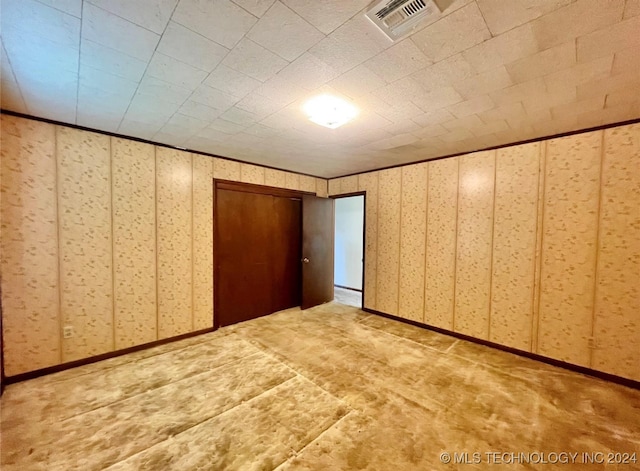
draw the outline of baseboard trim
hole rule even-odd
[[[379,311],[363,307],[362,310],[368,313],[376,315],[446,335],[503,351],[551,365],[597,378],[628,387],[633,389],[640,390],[640,381],[635,380],[581,366],[518,349],[493,342],[437,327],[416,321],[406,319]]]
[[[353,288],[341,285],[335,284],[334,287],[335,287],[352,291],[362,293],[362,289]]]
[[[108,359],[170,343],[212,332],[217,329],[212,328],[208,328],[176,336],[126,348],[86,358],[48,367],[11,376],[6,376],[3,381],[3,386],[12,384],[40,377],[46,375],[94,363]]]

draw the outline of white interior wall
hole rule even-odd
[[[335,281],[336,285],[362,290],[363,232],[364,214],[364,196],[355,196],[354,197],[338,198],[335,202]]]

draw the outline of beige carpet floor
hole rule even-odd
[[[375,316],[333,302],[304,312],[293,309],[193,338],[9,386],[2,398],[2,470],[299,470],[311,470],[568,469],[640,469],[640,463],[616,466],[582,465],[583,453],[636,453],[640,459],[640,392],[596,379]],[[552,453],[579,452],[572,465],[522,464],[522,460],[556,459]],[[467,451],[469,464],[442,464],[442,452],[460,460]],[[486,452],[499,452],[510,464],[488,465],[493,458]]]

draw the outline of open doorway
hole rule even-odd
[[[363,296],[364,229],[364,220],[365,198],[364,194],[335,197],[335,227],[334,278],[334,297],[336,302],[361,308]]]

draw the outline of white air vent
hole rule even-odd
[[[411,32],[421,21],[430,16],[440,15],[441,11],[437,4],[432,0],[383,0],[373,4],[373,6],[366,12],[366,17],[372,22],[389,38],[394,41]]]

